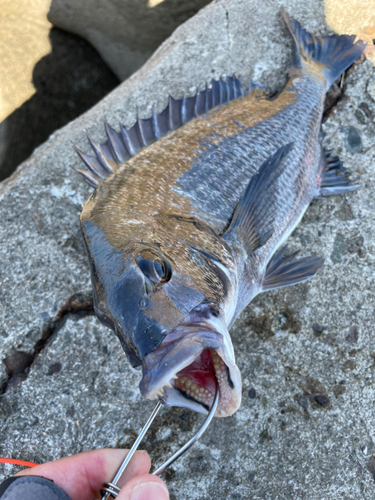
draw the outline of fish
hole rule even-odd
[[[129,128],[121,124],[119,132],[105,122],[107,140],[100,146],[88,135],[94,156],[75,149],[87,168],[77,170],[94,190],[84,205],[80,220],[91,271],[95,313],[101,322],[113,330],[133,367],[142,366],[140,392],[145,398],[158,400],[169,406],[181,406],[206,415],[212,404],[217,386],[220,395],[215,417],[225,417],[234,414],[241,404],[242,383],[229,330],[238,316],[257,294],[300,283],[315,276],[324,264],[324,259],[316,256],[296,258],[296,254],[288,255],[285,242],[300,221],[312,200],[350,192],[356,188],[339,158],[324,150],[321,143],[321,123],[326,91],[363,52],[366,44],[347,35],[313,36],[282,10],[282,15],[294,41],[294,51],[285,88],[274,97],[252,82],[247,89],[236,76],[216,80],[193,96],[177,100],[170,96],[167,107],[159,115],[153,110],[150,119],[139,119]]]

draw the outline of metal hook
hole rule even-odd
[[[134,454],[157,414],[163,405],[159,401],[146,423],[141,432],[134,443],[125,459],[121,465],[112,482],[103,484],[103,487],[100,492],[102,496],[102,500],[108,500],[109,497],[117,498],[120,491],[120,489],[117,485],[118,482]],[[170,465],[191,447],[194,443],[198,441],[209,425],[216,411],[219,400],[219,389],[217,384],[214,402],[202,426],[196,434],[179,450],[163,464],[152,473],[154,475],[159,475]]]

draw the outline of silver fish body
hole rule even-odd
[[[301,282],[312,277],[323,264],[323,259],[312,257],[295,260],[293,255],[285,258],[283,244],[301,219],[311,201],[324,195],[346,192],[352,190],[340,161],[324,153],[318,140],[326,89],[364,50],[363,44],[353,45],[353,37],[313,37],[284,15],[295,41],[296,49],[288,84],[276,98],[270,101],[261,89],[243,89],[235,78],[213,82],[213,88],[180,102],[171,100],[166,111],[147,120],[139,120],[130,130],[122,126],[119,133],[107,126],[108,141],[100,147],[91,140],[96,156],[90,157],[78,152],[90,170],[80,172],[96,189],[84,206],[81,218],[82,229],[91,265],[95,307],[99,319],[117,334],[132,365],[142,365],[141,393],[148,398],[158,398],[170,405],[185,406],[204,413],[212,403],[217,383],[221,394],[216,416],[226,416],[234,413],[241,403],[241,376],[236,364],[229,329],[244,307],[260,292]]]

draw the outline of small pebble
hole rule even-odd
[[[363,102],[359,104],[358,108],[362,110],[365,114],[367,118],[371,118],[372,116],[372,112],[367,104],[368,103]]]
[[[266,388],[268,388],[272,387],[272,382],[269,380],[264,380],[263,382],[263,386]]]
[[[368,93],[375,102],[375,79],[371,79],[373,80],[370,80],[367,86],[367,91]]]
[[[356,326],[352,326],[349,330],[349,331],[346,337],[346,341],[353,344],[358,342],[359,333],[357,328]]]
[[[323,333],[323,332],[326,328],[326,327],[317,323],[314,323],[312,326],[313,332],[319,335]]]
[[[334,241],[331,256],[330,255],[331,259],[334,263],[341,263],[343,260],[343,256],[346,250],[346,246],[345,241],[342,235],[341,234],[337,234]]]
[[[33,355],[29,353],[21,351],[14,351],[11,355],[3,359],[3,363],[5,364],[7,375],[11,377],[20,374],[25,373],[26,369],[31,365],[34,359]]]
[[[254,470],[252,473],[251,471],[248,475],[248,478],[249,482],[252,482],[254,479],[256,475],[256,473]]]
[[[359,132],[355,127],[351,126],[341,127],[345,137],[344,143],[346,150],[353,154],[362,152],[362,139]]]
[[[24,417],[18,417],[14,422],[14,427],[18,430],[23,430],[27,427],[30,426],[30,423],[28,419]]]
[[[251,399],[255,399],[256,397],[256,390],[254,388],[250,388],[252,389],[249,389],[248,394],[249,398]]]
[[[357,117],[358,122],[362,124],[366,124],[367,122],[367,117],[365,113],[362,109],[358,108],[357,110],[356,108],[355,114],[354,112],[356,119]]]
[[[323,395],[316,395],[314,398],[317,403],[322,406],[326,406],[328,405],[330,401],[329,398]]]
[[[309,405],[309,403],[308,399],[305,395],[302,395],[298,398],[297,402],[302,408],[307,409]]]
[[[50,376],[52,375],[60,372],[62,368],[62,364],[60,362],[56,362],[56,363],[51,364],[48,369],[47,375]]]
[[[281,312],[279,312],[272,318],[271,323],[271,331],[276,334],[280,333],[282,329],[282,327],[286,324],[287,320],[287,317],[285,313]]]

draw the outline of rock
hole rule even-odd
[[[105,0],[52,0],[48,16],[49,21],[54,25],[67,31],[80,35],[91,43],[101,55],[108,65],[121,80],[125,79],[142,66],[157,48],[176,28],[209,3],[209,0],[191,0],[184,2],[177,0],[160,1],[150,0],[113,0],[109,2]]]
[[[364,124],[368,123],[367,122],[367,117],[365,113],[361,108],[357,108],[355,112],[355,115],[359,123]]]
[[[353,344],[358,342],[359,334],[358,329],[356,326],[352,326],[349,330],[349,331],[345,339],[346,339],[346,341]]]
[[[287,322],[287,317],[285,313],[281,312],[280,312],[274,316],[271,321],[271,331],[276,334],[280,333],[283,327]]]
[[[314,323],[312,326],[312,328],[315,334],[320,335],[321,335],[326,328],[326,327],[317,323]]]
[[[354,215],[352,209],[347,200],[343,200],[342,204],[341,205],[334,215],[338,218],[345,221],[346,220],[352,220],[354,219]]]
[[[254,388],[250,388],[252,389],[249,389],[248,394],[249,398],[251,399],[255,399],[256,397],[256,390]]]
[[[29,38],[21,37],[13,40],[14,48],[23,53],[23,57],[13,56],[12,61],[19,71],[20,61],[29,57],[31,51],[34,59],[32,71],[22,73],[23,78],[27,74],[28,82],[32,88],[32,93],[25,95],[10,108],[6,118],[0,124],[0,180],[7,178],[25,159],[57,129],[68,123],[89,109],[119,84],[119,80],[106,65],[94,48],[86,41],[76,35],[54,28],[47,32],[48,45],[45,57],[33,52],[33,45],[28,45]],[[34,10],[35,2],[22,1],[29,6],[26,10]],[[43,224],[36,211],[33,217],[36,224]],[[17,18],[21,29],[24,28],[25,18]],[[6,64],[8,77],[11,73],[11,65]],[[21,82],[16,79],[15,84],[22,88]],[[1,59],[5,65],[4,58]]]
[[[3,67],[7,69],[1,73],[0,88],[0,122],[34,94],[35,90],[32,83],[32,74],[35,64],[50,51],[49,33],[51,26],[46,17],[48,9],[48,0],[39,0],[31,4],[24,0],[4,0],[2,5],[0,57]]]
[[[251,472],[249,473],[247,478],[249,482],[253,482],[254,479],[256,475],[256,474],[255,470],[254,472]]]
[[[314,398],[317,403],[322,406],[327,406],[330,402],[329,398],[327,396],[321,395],[315,395]]]
[[[7,374],[9,377],[24,373],[26,369],[30,366],[33,360],[33,356],[28,353],[19,350],[17,351],[15,350],[12,354],[2,360],[5,365]]]
[[[363,145],[361,136],[359,132],[355,127],[351,126],[347,126],[342,128],[345,136],[345,140],[344,142],[346,150],[352,154],[361,152]]]
[[[69,141],[88,151],[83,129],[87,128],[97,142],[104,140],[103,115],[115,127],[119,119],[129,126],[134,120],[137,105],[143,118],[149,116],[151,103],[160,111],[166,104],[169,91],[175,98],[223,74],[241,74],[246,84],[250,77],[275,87],[286,78],[292,43],[277,10],[281,4],[312,33],[326,33],[323,2],[315,0],[266,2],[259,0],[223,0],[213,3],[179,28],[140,71],[122,84],[93,109],[56,133],[0,187],[0,268],[2,285],[0,296],[1,331],[0,360],[19,350],[35,357],[31,365],[22,375],[25,379],[8,378],[4,363],[0,363],[0,381],[8,382],[0,399],[0,455],[42,462],[96,447],[130,446],[155,405],[141,398],[138,388],[140,373],[129,365],[117,339],[93,317],[83,315],[90,312],[89,302],[76,298],[90,296],[91,285],[86,257],[78,238],[80,209],[90,191],[67,166],[79,164]],[[370,289],[373,278],[375,164],[371,119],[367,125],[369,134],[363,132],[364,151],[354,157],[345,150],[339,128],[348,125],[363,98],[367,81],[374,76],[374,69],[368,61],[346,72],[346,89],[351,101],[342,101],[323,126],[328,138],[360,185],[358,190],[345,196],[353,209],[353,220],[342,220],[333,216],[344,200],[338,196],[312,203],[298,229],[312,239],[304,248],[299,235],[289,238],[290,251],[301,250],[302,256],[312,254],[327,257],[326,264],[317,277],[303,284],[258,295],[231,330],[237,360],[246,387],[262,387],[265,380],[272,382],[266,396],[254,399],[245,396],[237,414],[225,419],[215,419],[199,443],[171,467],[168,484],[176,498],[231,498],[234,493],[244,498],[277,498],[284,500],[303,498],[362,498],[365,493],[369,499],[375,497],[375,485],[361,450],[371,437],[368,430],[374,420],[373,390],[375,371],[371,368],[373,347],[373,299]],[[178,408],[161,411],[141,446],[149,451],[154,465],[160,464],[192,436],[202,422],[202,416]],[[259,336],[247,321],[250,313],[269,320],[281,311],[290,312],[300,323],[299,334]],[[345,242],[362,236],[367,252],[364,258],[348,252],[342,265],[334,265],[329,258],[337,234]],[[355,370],[342,371],[349,350],[345,335],[354,320],[360,334],[356,345]],[[323,318],[330,334],[316,337],[311,329],[313,318]],[[293,396],[303,393],[309,400],[309,408],[303,411]],[[0,465],[0,476],[9,476],[19,469],[9,465]],[[345,392],[335,399],[336,384],[345,377]],[[330,402],[324,407],[314,397],[325,396]],[[50,367],[60,363],[61,371]]]
[[[338,384],[337,384],[333,387],[333,391],[336,398],[337,398],[345,394],[346,390],[345,386],[344,385],[344,381],[342,381]]]
[[[371,98],[375,101],[375,79],[371,79],[368,83],[367,87],[367,91]]]
[[[297,402],[302,408],[307,409],[309,405],[309,401],[307,397],[303,395],[301,395],[297,400]]]
[[[57,363],[52,363],[48,368],[48,370],[47,375],[53,375],[60,372],[62,368],[62,364],[59,362],[55,362]]]
[[[337,234],[334,241],[331,256],[331,260],[335,263],[342,263],[343,259],[343,256],[346,250],[346,246],[345,241],[342,235],[341,234]]]
[[[368,471],[369,471],[372,476],[375,482],[375,457],[373,454],[368,461],[367,466]]]
[[[369,107],[367,103],[363,102],[359,104],[358,109],[359,109],[365,113],[366,118],[371,118],[373,114]]]

